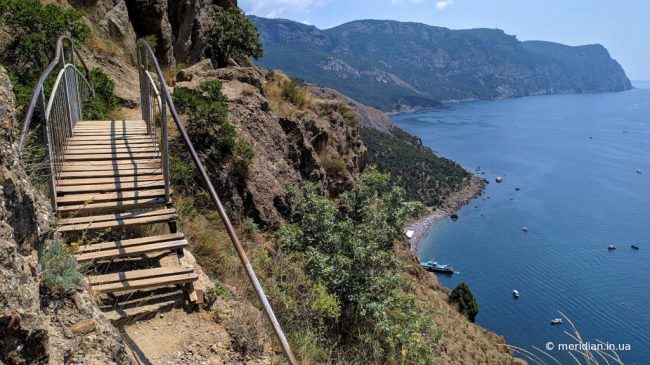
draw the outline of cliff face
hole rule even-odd
[[[251,145],[256,153],[246,177],[233,176],[222,166],[209,160],[205,161],[221,195],[235,216],[251,216],[266,225],[275,225],[283,222],[288,213],[287,196],[289,189],[296,187],[305,179],[319,184],[333,196],[347,187],[366,166],[366,149],[361,141],[358,124],[354,125],[345,120],[341,113],[321,107],[320,101],[313,101],[314,108],[307,107],[295,113],[284,115],[273,111],[264,86],[273,81],[270,74],[265,76],[257,67],[232,67],[224,69],[213,69],[210,60],[205,60],[179,73],[175,87],[194,89],[205,81],[217,79],[223,82],[222,92],[227,97],[228,119],[235,127],[238,135]]]
[[[101,0],[97,1],[79,0],[69,0],[71,5],[85,10],[89,18],[100,30],[124,43],[126,47],[134,50],[137,38],[154,35],[157,40],[156,52],[162,63],[173,67],[178,63],[191,64],[200,60],[205,47],[207,34],[212,24],[211,13],[211,5],[213,4],[228,8],[238,7],[236,0],[201,0],[179,1],[157,0]]]
[[[371,106],[387,111],[397,111],[420,107],[432,107],[449,100],[486,99],[556,93],[615,91],[630,89],[631,85],[620,65],[600,45],[573,47],[547,42],[522,42],[500,30],[488,29],[454,30],[421,24],[390,21],[366,20],[355,21],[325,30],[287,20],[252,17],[261,33],[266,50],[264,58],[258,62],[264,67],[284,69],[290,76],[311,81],[334,88]]]

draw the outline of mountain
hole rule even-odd
[[[631,84],[622,68],[601,44],[574,47],[548,42],[522,42],[498,29],[451,30],[447,28],[385,20],[358,20],[325,30],[285,19],[271,19],[249,16],[250,20],[258,26],[265,48],[265,56],[258,62],[261,67],[282,69],[292,77],[306,80],[336,89],[370,106],[386,111],[397,111],[438,106],[443,102],[456,100],[489,99],[543,94],[618,91],[630,89]]]

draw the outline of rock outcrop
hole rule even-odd
[[[156,38],[156,52],[161,62],[173,68],[178,64],[193,64],[201,59],[206,43],[206,39],[212,23],[211,13],[213,4],[227,8],[237,7],[237,0],[196,0],[180,1],[158,0],[135,0],[131,1],[119,0],[69,0],[70,4],[85,10],[93,24],[104,33],[119,41],[128,48],[134,50],[135,42],[139,37],[152,36]]]
[[[204,81],[217,79],[223,82],[222,92],[228,100],[229,121],[235,126],[238,135],[249,143],[256,152],[247,177],[234,178],[221,166],[205,161],[222,197],[236,216],[252,216],[266,226],[283,222],[288,212],[286,200],[289,189],[298,185],[302,180],[308,180],[322,185],[330,194],[335,195],[350,184],[366,166],[366,150],[360,138],[358,125],[350,125],[340,113],[308,109],[294,116],[279,116],[272,111],[265,93],[265,75],[256,67],[236,67],[213,69],[210,60],[205,60],[179,73],[175,87],[196,88]]]
[[[0,67],[0,279],[0,364],[60,364],[81,361],[96,364],[130,364],[123,342],[115,329],[93,309],[89,294],[80,288],[57,296],[52,296],[40,287],[39,278],[38,251],[52,239],[49,233],[54,218],[48,202],[30,183],[25,173],[16,147],[14,109],[14,98],[9,79],[4,68]],[[85,322],[84,331],[78,334],[72,330],[81,322]],[[91,332],[89,323],[94,324]]]

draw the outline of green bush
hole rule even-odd
[[[106,120],[110,118],[110,113],[118,108],[118,100],[114,93],[114,83],[102,69],[98,68],[95,68],[90,71],[90,83],[94,86],[95,95],[86,102],[83,109],[84,117],[87,120]]]
[[[282,91],[281,95],[284,100],[298,107],[304,106],[306,99],[305,92],[301,89],[296,81],[292,80],[286,80],[281,85]]]
[[[0,22],[8,28],[11,41],[5,53],[0,57],[0,61],[8,70],[15,89],[17,104],[17,109],[22,110],[28,102],[37,80],[45,67],[54,55],[57,38],[63,34],[69,34],[73,40],[84,43],[90,35],[90,29],[84,20],[83,14],[78,10],[71,8],[65,8],[52,4],[43,5],[38,1],[15,0],[0,0]]]
[[[46,247],[40,258],[42,283],[47,288],[54,292],[65,291],[75,288],[81,283],[81,275],[78,270],[77,262],[70,248],[64,243],[60,241],[55,241]]]
[[[217,80],[203,82],[198,89],[194,90],[183,88],[175,88],[174,93],[174,102],[180,112],[187,115],[187,131],[195,146],[204,153],[210,163],[222,165],[230,163],[233,172],[241,176],[245,176],[255,155],[254,151],[249,143],[237,136],[234,126],[227,121],[228,111],[226,105],[226,98],[221,92],[221,83]]]
[[[466,283],[462,282],[457,285],[451,293],[449,297],[449,302],[457,304],[460,312],[468,317],[469,321],[475,322],[475,319],[479,311],[479,306],[474,296]]]
[[[345,162],[339,159],[333,159],[325,158],[321,160],[323,166],[327,172],[328,174],[336,176],[342,173],[346,170],[346,167]]]
[[[218,6],[214,6],[213,21],[214,25],[209,34],[206,51],[214,63],[219,67],[224,67],[228,65],[228,60],[232,57],[238,59],[251,57],[258,59],[262,57],[263,53],[263,49],[256,26],[237,8],[233,9],[225,9]]]
[[[349,362],[369,359],[379,363],[415,363],[428,364],[433,362],[430,339],[435,338],[436,329],[430,317],[419,308],[415,297],[410,292],[409,281],[399,273],[404,268],[393,251],[393,242],[401,236],[406,219],[418,214],[422,208],[421,204],[406,201],[402,190],[390,187],[388,176],[371,169],[354,182],[350,190],[343,193],[338,200],[332,200],[324,196],[314,184],[306,183],[301,191],[293,192],[291,200],[291,223],[281,227],[277,236],[281,252],[304,265],[304,270],[311,280],[322,285],[325,292],[334,295],[336,300],[327,304],[324,308],[329,308],[336,302],[339,307],[335,323],[333,318],[321,315],[331,332],[325,332],[325,344],[339,340],[338,348],[348,349]]]

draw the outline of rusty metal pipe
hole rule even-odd
[[[194,162],[198,169],[211,197],[226,228],[229,236],[236,250],[240,260],[246,271],[247,275],[253,286],[259,299],[263,306],[265,314],[271,323],[275,334],[282,347],[286,357],[290,364],[294,365],[298,364],[293,354],[289,344],[262,288],[231,222],[227,215],[225,210],[195,149],[176,110],[161,70],[156,58],[153,52],[149,46],[143,39],[138,39],[138,46],[145,50],[154,67],[161,84],[161,92],[167,102],[169,109],[182,138]]]

